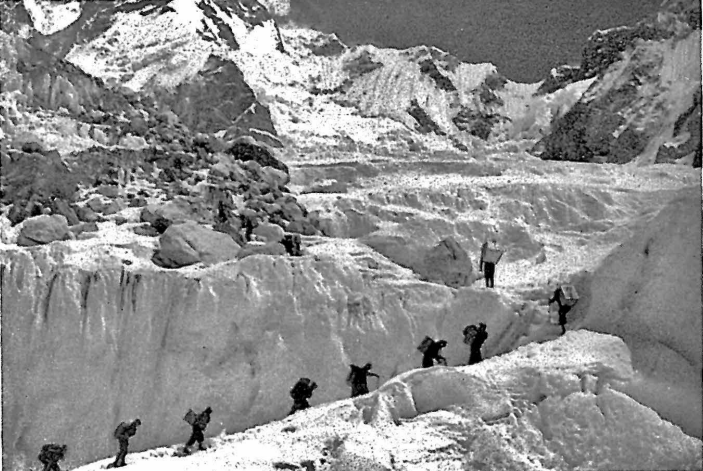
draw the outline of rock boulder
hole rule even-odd
[[[239,245],[227,234],[212,230],[190,221],[185,223],[170,226],[160,238],[160,248],[152,259],[155,264],[165,268],[178,268],[200,262],[209,264],[231,260],[235,258],[240,249]]]
[[[422,277],[428,281],[440,283],[453,288],[459,288],[463,286],[469,286],[472,282],[472,266],[470,258],[466,252],[452,237],[448,237],[431,249],[425,252],[421,265],[415,269]]]
[[[41,215],[26,220],[23,225],[17,240],[17,244],[21,246],[30,246],[41,245],[59,240],[67,240],[71,238],[71,235],[66,218],[60,215]]]

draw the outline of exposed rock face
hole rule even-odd
[[[508,349],[529,327],[533,313],[526,311],[516,317],[513,307],[504,305],[495,293],[465,289],[452,296],[446,287],[424,283],[405,286],[379,281],[368,285],[356,267],[346,266],[333,259],[311,257],[285,258],[258,255],[189,275],[123,264],[120,258],[108,257],[84,268],[73,265],[57,245],[32,251],[10,250],[0,254],[3,301],[3,379],[14,386],[3,393],[3,461],[16,464],[36,461],[36,443],[62,439],[72,450],[65,463],[69,467],[114,454],[115,441],[109,433],[124,417],[140,417],[143,424],[129,449],[136,451],[164,444],[184,442],[189,431],[181,419],[186,409],[210,406],[217,411],[206,433],[217,436],[224,427],[231,432],[284,417],[290,408],[289,387],[301,376],[311,377],[321,384],[312,404],[348,397],[349,391],[345,381],[348,365],[373,360],[374,370],[385,378],[419,366],[421,358],[414,347],[426,335],[446,337],[450,343],[444,352],[452,365],[464,363],[469,355],[461,341],[461,330],[466,323],[486,322],[492,335],[483,347],[486,357]]]
[[[169,226],[160,238],[160,249],[155,253],[153,260],[157,265],[167,268],[178,268],[200,262],[209,264],[232,260],[236,257],[240,246],[228,235],[208,229],[190,221],[185,223]]]
[[[438,88],[447,92],[452,92],[456,91],[456,88],[449,78],[440,72],[435,63],[429,58],[423,61],[419,64],[421,73],[428,75],[435,83]]]
[[[240,132],[233,132],[230,136],[231,140],[241,135],[252,135],[252,129],[256,131],[253,137],[261,138],[262,131],[268,134],[272,144],[275,140],[276,132],[266,107],[257,103],[254,93],[244,80],[242,73],[233,62],[223,60],[215,56],[210,56],[200,73],[191,80],[178,86],[174,93],[167,91],[157,92],[157,101],[168,105],[192,131],[213,133],[217,131],[230,129],[234,124]],[[280,141],[274,145],[281,146]]]
[[[594,34],[585,49],[582,63],[578,72],[568,68],[561,83],[598,76],[592,86],[570,110],[552,123],[552,132],[540,142],[536,149],[543,148],[541,158],[545,159],[596,162],[625,163],[639,157],[640,163],[671,162],[687,157],[690,164],[700,165],[701,146],[700,121],[700,23],[691,20],[700,16],[700,4],[696,2],[676,2],[655,20],[643,22],[632,28],[618,28]],[[557,84],[545,82],[544,86],[551,90]]]
[[[133,108],[127,99],[120,94],[105,89],[100,80],[89,76],[75,66],[31,45],[19,38],[0,33],[0,44],[3,49],[3,56],[7,57],[8,74],[3,81],[3,92],[20,91],[27,106],[53,110],[64,107],[76,117],[89,110],[118,111],[126,111]]]
[[[615,250],[592,276],[588,285],[581,289],[582,299],[577,307],[584,319],[579,324],[589,329],[612,333],[623,338],[632,352],[633,365],[641,374],[638,391],[630,393],[635,399],[656,409],[662,417],[680,425],[686,433],[700,438],[703,434],[701,421],[703,393],[701,389],[701,351],[703,347],[700,334],[702,326],[701,287],[701,202],[699,193],[695,191],[685,195],[665,208],[652,220],[645,223],[635,236]]]
[[[79,179],[69,168],[56,151],[43,153],[27,153],[15,150],[8,153],[8,157],[2,164],[2,189],[0,194],[2,203],[15,205],[14,209],[17,216],[13,223],[17,223],[32,213],[34,206],[46,207],[53,206],[56,199],[63,201],[73,201],[74,195],[78,188]]]
[[[421,107],[416,99],[412,99],[409,107],[406,111],[417,123],[416,130],[424,134],[433,132],[439,134],[443,134],[443,132],[439,126],[435,123],[427,112]]]
[[[270,152],[263,147],[244,142],[237,142],[228,148],[228,153],[233,156],[236,160],[244,162],[254,161],[261,167],[270,167],[288,174],[289,172],[287,165],[281,161],[272,156]],[[281,186],[285,185],[288,181],[276,181],[276,183]]]
[[[65,217],[61,216],[55,216],[44,215],[31,218],[25,221],[21,229],[17,242],[18,245],[23,246],[43,245],[55,241],[66,240],[70,238],[70,231]]]

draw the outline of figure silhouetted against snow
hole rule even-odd
[[[306,409],[310,407],[308,402],[317,386],[317,384],[308,378],[300,378],[298,381],[290,391],[290,395],[293,399],[294,403],[289,414],[290,415],[298,411]]]
[[[472,365],[480,362],[483,360],[481,350],[483,344],[488,336],[486,329],[486,324],[480,322],[478,326],[474,325],[469,325],[463,330],[464,338],[464,343],[470,346],[470,355],[468,365]]]
[[[129,423],[121,422],[116,428],[113,435],[118,440],[119,446],[119,451],[114,462],[107,467],[110,468],[116,468],[126,466],[125,459],[128,452],[128,444],[129,438],[135,435],[138,427],[142,424],[139,418]]]
[[[368,363],[362,367],[359,367],[355,365],[350,365],[350,371],[347,378],[347,384],[351,386],[351,397],[354,397],[366,394],[369,392],[367,381],[368,376],[380,377],[376,374],[370,372],[373,364]]]
[[[189,448],[197,442],[199,446],[199,450],[206,450],[203,445],[204,437],[203,433],[210,421],[210,416],[212,412],[211,407],[207,407],[202,413],[196,415],[190,408],[183,419],[192,426],[192,433],[190,438],[186,444],[184,450],[185,454],[189,452]]]
[[[39,461],[44,465],[43,471],[61,471],[58,462],[64,458],[67,450],[67,445],[47,444],[42,446],[40,453],[38,456]]]
[[[498,248],[497,241],[494,237],[490,242],[486,241],[483,244],[481,248],[481,253],[479,265],[479,271],[484,272],[486,287],[493,288],[494,286],[495,270],[496,266],[503,254],[503,251]]]
[[[562,330],[561,335],[565,334],[566,315],[577,302],[578,300],[578,295],[574,287],[570,285],[563,285],[558,287],[548,302],[549,304],[556,302],[558,306],[559,326],[560,324]]]
[[[425,368],[434,366],[435,361],[439,364],[447,365],[446,359],[440,354],[440,350],[447,346],[447,340],[442,340],[436,341],[427,336],[425,338],[418,347],[418,350],[423,353],[422,367]]]

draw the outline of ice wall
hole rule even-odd
[[[319,383],[312,405],[349,396],[344,382],[349,364],[371,361],[383,380],[419,365],[421,358],[415,348],[424,335],[441,336],[450,342],[445,352],[452,365],[467,361],[467,346],[461,343],[461,330],[466,324],[485,320],[491,335],[483,349],[489,354],[510,349],[531,322],[532,313],[504,305],[496,293],[468,288],[458,291],[427,283],[364,279],[356,267],[331,258],[312,256],[297,258],[255,256],[221,266],[165,271],[144,263],[124,264],[120,257],[82,257],[74,253],[76,241],[29,249],[7,249],[0,253],[0,274],[2,278],[3,418],[3,453],[5,466],[21,469],[18,463],[34,462],[43,442],[60,442],[69,445],[68,468],[116,453],[112,432],[118,422],[138,416],[144,423],[130,445],[135,451],[187,440],[190,430],[182,418],[187,408],[201,409],[209,405],[215,410],[208,435],[239,430],[285,416],[291,405],[288,390],[301,375],[312,378]]]
[[[677,427],[662,419],[652,410],[613,388],[633,380],[635,376],[628,347],[618,337],[581,330],[542,344],[532,344],[469,367],[418,369],[399,375],[369,395],[323,405],[239,434],[211,439],[208,452],[195,454],[185,458],[172,456],[174,451],[164,448],[128,456],[128,463],[134,471],[165,469],[172,471],[254,469],[258,470],[303,469],[358,471],[499,470],[503,471],[598,470],[698,470],[702,464],[701,441],[686,435]],[[105,460],[83,467],[80,471],[96,471],[105,465]]]
[[[703,434],[702,417],[702,355],[701,254],[701,201],[699,189],[684,192],[650,221],[644,222],[634,237],[624,243],[610,254],[591,278],[579,308],[585,313],[581,326],[593,330],[612,333],[623,338],[632,352],[633,364],[639,378],[630,384],[626,390],[632,397],[656,410],[664,418],[682,427],[685,432],[700,438]]]

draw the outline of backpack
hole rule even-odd
[[[192,425],[196,426],[204,430],[206,428],[210,421],[210,413],[206,411],[204,411],[200,414],[196,415],[196,417]]]
[[[46,444],[42,446],[39,456],[38,457],[39,461],[44,464],[54,463],[64,458],[65,446],[54,444]]]
[[[485,263],[490,263],[497,264],[500,260],[504,252],[504,251],[497,248],[490,247],[486,247],[485,253],[482,258]]]
[[[189,409],[185,415],[183,419],[185,421],[190,425],[192,426],[194,424],[197,417],[195,413],[192,409]]]
[[[298,381],[290,391],[290,396],[294,399],[309,394],[317,385],[308,378],[300,378]]]
[[[469,325],[464,328],[463,332],[464,338],[463,340],[465,344],[470,345],[471,345],[473,341],[478,333],[478,328],[474,325]]]
[[[420,352],[424,354],[435,342],[431,337],[427,336],[426,336],[417,348]]]
[[[578,302],[579,296],[574,286],[572,285],[562,285],[560,288],[559,298],[560,304],[572,307]]]
[[[124,437],[126,433],[125,433],[128,426],[126,422],[121,422],[117,427],[115,430],[113,434],[114,438],[119,438],[117,439]]]

